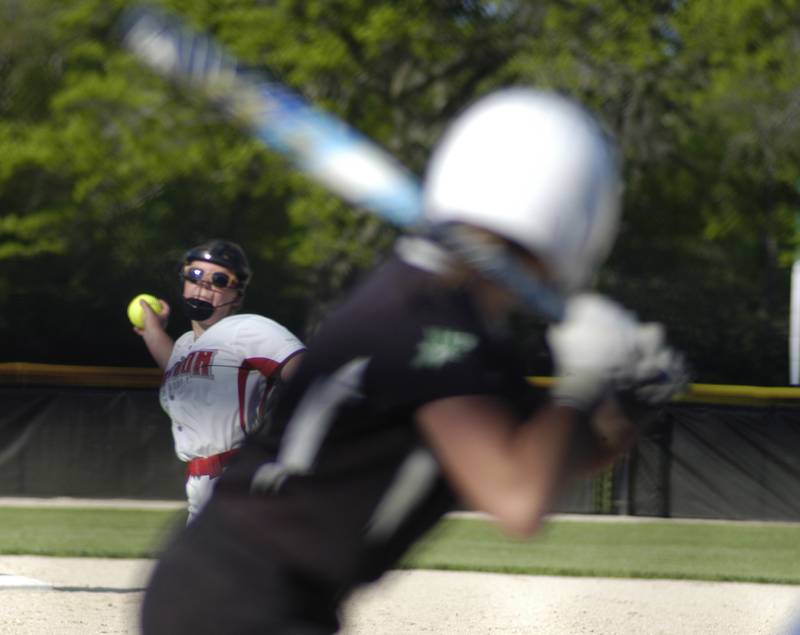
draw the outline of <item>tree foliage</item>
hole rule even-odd
[[[624,224],[617,247],[597,283],[648,319],[662,320],[694,364],[697,380],[768,384],[786,382],[788,271],[797,245],[800,115],[800,4],[795,0],[701,0],[685,1],[553,0],[543,3],[480,0],[386,1],[348,0],[165,0],[163,4],[216,36],[249,64],[266,67],[307,97],[370,135],[422,176],[428,153],[448,121],[471,101],[498,86],[522,84],[551,88],[575,97],[596,113],[617,141],[626,176]],[[215,235],[239,241],[252,257],[255,273],[246,308],[275,317],[304,336],[358,275],[386,251],[396,233],[390,226],[336,200],[230,124],[198,97],[175,88],[139,66],[118,44],[112,27],[127,0],[0,0],[0,311],[6,360],[138,365],[150,363],[138,338],[130,333],[123,310],[129,298],[142,290],[173,298],[176,290],[175,262],[185,247]],[[171,328],[178,332],[184,327],[177,313]]]

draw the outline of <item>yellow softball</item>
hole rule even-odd
[[[150,294],[143,293],[136,296],[128,305],[127,314],[130,321],[136,328],[144,328],[144,310],[140,303],[141,300],[145,300],[156,313],[160,313],[163,308],[161,303],[158,298]]]

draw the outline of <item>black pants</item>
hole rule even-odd
[[[144,635],[322,635],[336,632],[339,627],[336,612],[336,594],[328,587],[285,566],[271,549],[246,543],[225,520],[216,501],[212,500],[193,522],[180,532],[162,554],[147,587],[142,608],[142,631]]]

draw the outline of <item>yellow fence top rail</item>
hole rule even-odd
[[[0,385],[35,386],[107,387],[130,388],[157,388],[160,384],[162,372],[159,368],[135,368],[44,364],[17,362],[0,363]]]
[[[163,372],[157,368],[136,368],[45,364],[18,362],[0,363],[0,385],[23,386],[53,386],[131,388],[158,388]],[[675,400],[681,402],[758,404],[787,402],[800,404],[800,387],[773,387],[695,383],[690,385],[687,393]],[[551,377],[534,376],[529,378],[532,384],[541,387],[549,387],[555,380]]]
[[[770,387],[743,385],[733,385],[698,383],[692,383],[686,393],[675,399],[679,402],[696,402],[722,404],[762,405],[768,403],[791,402],[800,405],[800,387]],[[553,377],[530,377],[531,383],[540,387],[549,387],[554,381]]]

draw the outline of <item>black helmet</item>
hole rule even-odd
[[[218,239],[213,239],[191,248],[184,254],[182,262],[184,266],[194,261],[201,261],[210,262],[227,268],[235,274],[238,281],[237,288],[242,292],[247,285],[252,273],[246,256],[242,248],[234,242]]]

